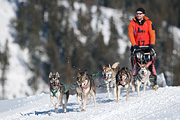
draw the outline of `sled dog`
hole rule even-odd
[[[151,73],[148,69],[149,65],[148,67],[148,64],[144,65],[145,64],[142,65],[138,63],[140,67],[139,66],[139,70],[136,76],[137,91],[139,97],[140,95],[139,90],[140,86],[144,85],[143,92],[144,95],[145,93],[146,85],[148,84],[150,87],[150,81],[149,77],[151,74]]]
[[[91,96],[91,102],[94,101],[94,105],[96,106],[96,97],[95,84],[93,79],[92,76],[91,76],[86,72],[88,71],[83,71],[79,73],[78,72],[76,83],[77,81],[77,88],[76,86],[77,96],[77,101],[82,107],[82,111],[85,111],[85,108],[87,101],[89,93]],[[80,100],[81,97],[81,102]]]
[[[115,98],[116,92],[116,75],[118,70],[116,69],[119,64],[119,62],[115,62],[112,66],[112,68],[110,64],[108,64],[110,65],[106,67],[105,65],[102,66],[103,70],[102,75],[103,73],[103,79],[106,84],[107,94],[108,92],[108,97],[110,98],[109,86],[110,87],[114,87],[114,94],[113,94]]]
[[[128,102],[129,98],[129,94],[130,84],[132,87],[133,92],[135,92],[135,88],[133,80],[132,72],[126,67],[121,68],[123,69],[119,69],[116,75],[116,80],[117,94],[117,102],[119,102],[119,96],[121,92],[121,90],[124,86],[125,87],[127,92],[126,99]]]
[[[54,105],[56,110],[58,109],[59,104],[61,104],[63,108],[64,113],[66,113],[68,99],[69,97],[69,90],[66,90],[65,85],[64,87],[61,83],[60,85],[60,76],[58,72],[55,73],[57,74],[55,74],[51,72],[50,72],[49,76],[50,88],[50,100],[53,105]],[[57,103],[54,102],[53,97],[56,97],[57,99]],[[64,100],[64,105],[63,103]]]

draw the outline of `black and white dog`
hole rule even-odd
[[[91,76],[85,71],[81,71],[83,72],[78,73],[76,83],[77,81],[77,89],[76,87],[77,95],[77,99],[78,103],[82,106],[82,111],[85,111],[85,108],[87,101],[89,93],[91,96],[91,102],[94,101],[94,105],[96,106],[96,97],[95,84],[93,79],[92,76]],[[80,100],[81,97],[81,102]]]
[[[116,75],[116,79],[117,93],[117,102],[119,102],[119,96],[122,88],[125,87],[127,92],[126,100],[128,101],[129,99],[129,94],[130,84],[132,87],[133,92],[135,92],[135,88],[133,80],[132,72],[126,67],[123,67],[121,70],[120,67]]]
[[[103,76],[103,79],[106,85],[107,92],[108,94],[109,99],[110,97],[110,92],[109,88],[111,87],[115,87],[113,88],[114,90],[113,96],[115,97],[116,93],[116,75],[118,70],[117,69],[118,64],[119,66],[119,62],[115,62],[112,66],[112,68],[110,64],[109,65],[109,66],[102,65],[104,66],[102,66],[103,70],[102,72]]]
[[[143,86],[144,84],[143,93],[144,95],[145,93],[147,83],[150,87],[150,81],[149,77],[151,74],[152,73],[148,70],[149,64],[141,64],[137,63],[139,64],[139,69],[137,74],[136,77],[137,91],[139,97],[140,95],[140,91],[139,93],[140,86]]]
[[[49,75],[50,89],[50,100],[53,105],[54,105],[56,110],[58,109],[59,104],[61,104],[63,108],[64,113],[66,113],[68,99],[69,97],[69,92],[68,88],[66,91],[65,85],[64,87],[61,83],[60,85],[60,76],[58,72],[55,73],[57,74],[53,74],[51,71]],[[57,103],[54,102],[53,97],[56,97],[57,99]],[[64,100],[64,105],[63,103]]]

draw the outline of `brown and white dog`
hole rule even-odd
[[[140,95],[140,94],[139,90],[140,86],[144,85],[143,92],[144,95],[145,93],[147,83],[150,87],[150,81],[149,77],[151,74],[151,73],[148,69],[148,68],[150,64],[144,64],[142,65],[138,63],[139,65],[140,66],[137,74],[136,77],[137,91],[139,97]]]
[[[108,64],[110,65],[106,67],[105,65],[102,66],[103,70],[102,75],[103,73],[103,79],[106,84],[106,86],[109,99],[110,97],[109,87],[114,87],[114,94],[113,94],[115,98],[116,92],[116,75],[118,70],[116,69],[119,64],[119,62],[115,62],[112,66],[112,68],[110,64]]]
[[[51,71],[49,75],[50,89],[50,100],[53,105],[54,105],[56,110],[58,109],[60,103],[62,105],[64,113],[66,113],[68,99],[69,97],[69,90],[66,90],[65,85],[64,87],[61,83],[60,85],[60,77],[58,72],[55,73],[57,74],[53,74]],[[54,102],[53,97],[56,97],[57,99],[57,103]],[[64,100],[64,105],[63,103]]]
[[[77,99],[78,103],[82,106],[82,111],[85,111],[85,108],[87,101],[89,93],[91,96],[91,102],[94,101],[94,105],[96,106],[96,97],[95,84],[93,79],[92,76],[88,75],[89,74],[85,71],[78,73],[77,78],[77,82],[76,80],[77,84],[76,90],[77,92]],[[81,97],[81,102],[80,100]]]
[[[123,68],[118,70],[116,77],[116,81],[117,91],[117,102],[119,102],[119,96],[122,88],[125,87],[127,92],[126,100],[128,101],[129,99],[129,93],[130,85],[132,85],[132,89],[134,93],[135,92],[135,88],[133,80],[132,72],[129,70],[127,69],[129,68],[124,67]]]

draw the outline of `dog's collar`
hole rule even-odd
[[[123,87],[125,87],[125,85],[121,84],[120,83],[119,81],[119,85],[121,85]]]

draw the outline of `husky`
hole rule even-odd
[[[69,92],[68,88],[66,91],[65,85],[64,87],[61,83],[60,85],[60,76],[58,72],[55,73],[57,74],[53,74],[51,71],[49,75],[50,89],[50,100],[53,105],[54,105],[56,110],[58,109],[59,104],[61,104],[63,108],[64,113],[66,113],[68,99],[69,97]],[[56,97],[57,99],[57,103],[54,102],[53,97]],[[64,100],[64,105],[63,103]]]
[[[125,87],[127,92],[126,101],[130,100],[129,99],[129,94],[130,84],[132,87],[133,92],[135,92],[135,87],[134,85],[132,72],[126,67],[123,67],[121,70],[120,67],[116,75],[116,79],[117,93],[117,102],[119,102],[119,96],[122,88]]]
[[[140,95],[139,90],[140,86],[144,85],[143,92],[144,95],[145,93],[146,85],[148,84],[150,87],[150,79],[149,78],[151,74],[152,73],[148,70],[149,64],[142,64],[142,65],[138,63],[139,65],[140,66],[137,74],[136,77],[137,91],[139,97]]]
[[[77,96],[77,101],[82,107],[82,111],[85,111],[85,108],[87,101],[89,93],[91,96],[91,102],[94,101],[94,105],[96,106],[96,97],[95,84],[93,79],[92,76],[91,76],[86,72],[88,71],[83,71],[79,73],[78,72],[76,83],[77,81],[77,88],[76,86]],[[81,97],[81,102],[80,100]]]
[[[114,92],[113,96],[115,97],[116,93],[116,75],[118,70],[116,69],[119,64],[119,62],[115,62],[112,66],[112,68],[110,64],[108,64],[110,65],[106,67],[105,65],[102,66],[103,70],[102,75],[103,73],[103,79],[106,84],[107,94],[108,92],[108,97],[110,98],[109,86],[112,87],[114,87]]]

